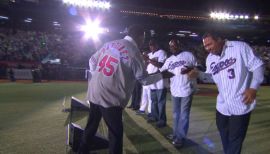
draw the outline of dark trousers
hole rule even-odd
[[[154,89],[156,90],[151,89],[151,102],[152,100],[151,109],[151,118],[161,124],[166,124],[166,97],[167,89],[165,88],[163,89]]]
[[[249,123],[251,112],[247,114],[243,115],[237,115],[227,116],[223,115],[217,111],[216,114],[216,121],[217,127],[219,131],[221,138],[223,146],[224,152],[226,154],[240,154],[241,152],[242,144],[245,138]]]
[[[88,121],[82,138],[80,146],[79,151],[80,154],[88,154],[91,149],[89,149],[89,143],[91,146],[92,139],[95,135],[97,131],[101,118],[102,116],[108,128],[109,134],[109,153],[112,154],[122,154],[123,140],[123,133],[122,112],[122,108],[120,107],[115,107],[105,108],[99,105],[94,104],[90,102],[90,109]]]
[[[131,103],[130,107],[136,109],[136,110],[140,108],[141,97],[142,93],[142,86],[140,82],[138,81],[137,80],[134,88],[134,89],[132,93]]]

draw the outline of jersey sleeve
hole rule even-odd
[[[141,84],[146,85],[148,85],[156,82],[162,79],[162,75],[159,73],[151,75],[148,74],[146,70],[146,67],[141,56],[138,53],[134,58],[134,60],[132,62],[132,70],[137,81],[138,80]]]
[[[134,75],[137,80],[140,80],[146,77],[148,73],[147,73],[145,64],[144,63],[142,57],[138,54],[136,54],[131,64],[132,70]]]
[[[167,58],[167,55],[165,51],[163,49],[158,59],[158,62],[163,63],[164,63]]]
[[[194,67],[198,66],[197,59],[192,53],[192,58],[193,66],[196,66]]]
[[[197,60],[195,56],[191,53],[190,54],[190,62],[192,67],[196,67],[198,64],[197,65]]]
[[[212,74],[210,65],[211,63],[210,59],[210,55],[209,54],[206,60],[206,69],[205,73],[210,74]]]
[[[248,44],[244,43],[243,42],[241,53],[241,55],[244,61],[245,65],[248,69],[248,70],[252,72],[253,71],[259,67],[263,65],[263,61],[258,57],[260,56],[255,55],[254,51],[253,50]]]
[[[161,71],[159,72],[162,72],[168,69],[169,62],[168,58],[163,65],[159,70]]]

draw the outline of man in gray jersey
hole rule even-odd
[[[82,138],[79,150],[79,154],[89,153],[89,146],[98,128],[99,123],[102,116],[108,128],[109,134],[109,154],[122,154],[123,138],[123,132],[122,113],[123,109],[127,104],[135,85],[136,80],[140,81],[144,85],[151,84],[160,80],[167,75],[170,77],[167,73],[160,74],[148,75],[140,52],[139,47],[143,44],[144,38],[144,30],[139,26],[131,26],[128,30],[128,35],[123,39],[113,41],[107,43],[91,57],[89,63],[92,74],[92,78],[89,82],[89,86],[87,94],[87,98],[90,103],[90,109],[88,121]]]
[[[221,138],[225,154],[237,154],[241,153],[242,144],[245,138],[249,123],[251,113],[256,104],[256,94],[259,87],[263,80],[263,73],[264,69],[262,60],[256,56],[250,46],[244,42],[236,41],[228,41],[223,39],[215,33],[206,33],[203,37],[203,44],[205,48],[209,53],[209,54],[206,60],[206,72],[200,72],[195,69],[189,72],[189,76],[190,78],[198,76],[203,79],[206,76],[211,76],[216,84],[219,92],[217,97],[216,112],[216,122]]]

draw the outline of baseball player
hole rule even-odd
[[[117,40],[107,43],[90,58],[90,68],[92,73],[92,77],[89,83],[90,88],[88,89],[87,98],[90,103],[90,108],[88,121],[80,144],[79,153],[89,153],[89,144],[91,144],[93,138],[98,128],[99,123],[102,116],[108,128],[109,134],[109,154],[122,154],[123,138],[122,110],[127,104],[134,87],[136,79],[145,85],[162,80],[162,75],[159,73],[149,76],[144,65],[142,56],[138,48],[143,43],[144,37],[144,30],[139,26],[131,26],[128,30],[128,35],[123,39]]]
[[[138,115],[146,114],[145,113],[145,111],[147,107],[148,117],[152,116],[151,115],[151,92],[150,85],[144,85],[146,86],[142,86],[142,90],[141,101],[139,110],[135,113]],[[144,52],[143,55],[147,55],[148,54]],[[150,65],[147,63],[146,61],[146,65]]]
[[[219,93],[217,97],[216,112],[216,122],[222,141],[224,152],[227,154],[240,154],[243,141],[244,141],[248,127],[251,113],[256,104],[256,94],[259,87],[263,80],[263,73],[264,69],[262,60],[255,55],[251,47],[244,42],[236,41],[230,41],[222,39],[217,33],[209,32],[203,36],[203,45],[209,54],[206,60],[206,66],[207,68],[205,73],[199,71],[195,69],[189,72],[189,77],[194,77],[198,76],[201,78],[204,76],[211,75],[218,88]]]
[[[150,85],[149,86],[151,90],[151,115],[148,120],[148,122],[157,122],[156,125],[157,127],[162,128],[160,127],[165,127],[167,122],[166,113],[166,95],[167,91],[166,87],[168,83],[168,79],[164,79]],[[159,46],[157,40],[153,39],[152,38],[149,42],[149,48],[151,52],[148,55],[148,56],[144,58],[147,59],[148,64],[147,68],[147,72],[150,74],[157,73],[164,63],[167,57],[167,55],[165,51],[159,48]]]
[[[189,126],[189,118],[192,101],[194,90],[195,92],[194,80],[189,79],[186,73],[188,69],[197,65],[196,59],[191,52],[187,51],[182,51],[180,48],[180,42],[176,39],[172,39],[169,43],[170,50],[172,54],[166,61],[160,70],[161,72],[167,70],[175,75],[170,80],[170,89],[172,97],[173,107],[173,134],[168,135],[167,137],[172,140],[172,144],[177,147],[181,147],[183,144],[186,138]]]

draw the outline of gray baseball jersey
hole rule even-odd
[[[246,89],[250,87],[251,77],[251,72],[257,68],[263,65],[263,63],[261,59],[254,55],[253,51],[250,46],[243,42],[235,41],[226,41],[222,52],[220,56],[214,55],[210,53],[207,58],[206,63],[207,68],[206,73],[212,74],[213,79],[217,86],[219,93],[217,99],[217,103],[216,107],[218,111],[224,115],[242,115],[247,113],[254,109],[256,103],[256,99],[251,105],[246,105],[243,101],[243,94]]]
[[[87,95],[87,99],[91,102],[102,106],[106,108],[109,107],[118,106],[125,107],[127,104],[135,85],[135,81],[138,80],[145,84],[150,84],[156,82],[162,78],[161,74],[157,74],[149,77],[140,52],[136,44],[132,38],[127,36],[123,39],[114,41],[107,43],[98,51],[90,58],[90,68],[92,72],[92,77],[89,82],[89,86]]]

